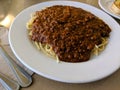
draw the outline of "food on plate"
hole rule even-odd
[[[56,58],[58,61],[71,62],[81,62],[88,61],[93,53],[96,54],[101,51],[104,50],[105,47],[108,42],[109,35],[111,31],[111,30],[108,25],[99,18],[94,15],[91,13],[80,8],[75,7],[71,6],[55,5],[54,6],[48,7],[42,10],[38,11],[35,12],[30,19],[27,24],[27,28],[29,33],[30,40],[37,46],[37,48],[41,50],[47,54],[51,56]]]
[[[115,0],[112,4],[111,8],[114,13],[119,14],[120,14],[120,0]]]

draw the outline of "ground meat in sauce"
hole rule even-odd
[[[70,62],[81,62],[89,60],[90,58],[91,53],[96,43],[96,45],[98,45],[102,43],[102,37],[109,37],[109,32],[110,34],[111,30],[104,22],[94,15],[80,8],[72,7],[73,6],[69,6],[55,5],[57,6],[52,6],[40,11],[36,11],[36,13],[35,13],[37,17],[34,21],[32,26],[32,30],[33,36],[32,34],[31,40],[43,43],[44,44],[50,44],[48,45],[52,46],[53,50],[61,61]]]

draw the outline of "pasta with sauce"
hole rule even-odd
[[[104,50],[108,42],[109,33],[111,32],[111,29],[100,19],[94,15],[89,12],[84,10],[80,8],[76,8],[71,6],[67,6],[57,5],[56,6],[52,6],[47,8],[40,11],[36,11],[35,14],[32,15],[31,18],[27,24],[27,27],[30,39],[34,42],[35,45],[38,49],[43,51],[44,53],[57,59],[58,63],[59,61],[72,62],[81,62],[89,60],[92,53],[93,54],[98,55],[98,53]]]

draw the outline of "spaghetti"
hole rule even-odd
[[[71,6],[65,6],[58,5],[50,7],[49,7],[41,11],[36,11],[35,14],[32,15],[31,18],[27,24],[27,27],[29,34],[30,39],[34,42],[35,45],[38,49],[43,51],[44,53],[57,59],[58,63],[59,61],[72,62],[81,62],[89,60],[90,57],[92,53],[96,55],[98,55],[99,52],[104,50],[108,42],[109,33],[111,32],[111,29],[101,20],[100,19],[89,12],[86,11],[80,8],[76,8]]]

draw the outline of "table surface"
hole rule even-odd
[[[120,90],[120,70],[117,70],[115,73],[110,76],[106,78],[95,82],[83,84],[73,84],[63,83],[51,80],[43,77],[36,74],[33,74],[33,82],[30,87],[25,88],[21,88],[21,90]],[[47,1],[52,1],[50,0],[11,0],[11,5],[9,6],[9,10],[7,11],[9,11],[6,17],[10,17],[9,18],[8,22],[4,23],[3,21],[2,23],[3,25],[9,28],[12,22],[18,13],[19,13],[24,9],[32,5],[42,2]],[[75,0],[73,1],[77,1],[89,4],[94,6],[100,9],[99,5],[98,4],[98,0]],[[120,23],[120,20],[114,19],[119,23]],[[70,0],[72,1],[74,0]]]

